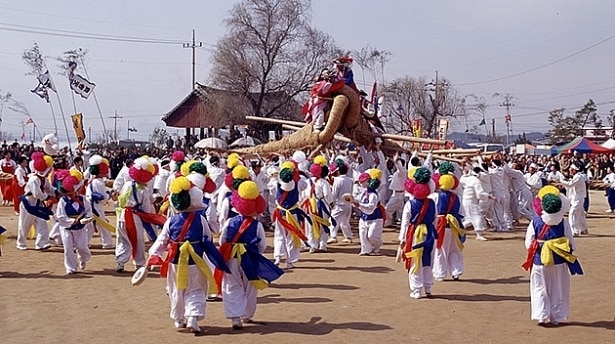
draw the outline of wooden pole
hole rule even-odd
[[[480,149],[446,149],[442,150],[433,150],[432,153],[437,154],[475,154],[477,155],[480,151]]]
[[[295,126],[300,128],[306,125],[306,123],[302,122],[293,121],[270,118],[266,118],[253,116],[245,116],[246,120],[251,120],[256,121],[273,123],[280,124],[285,124]]]

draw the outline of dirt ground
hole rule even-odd
[[[93,257],[85,271],[69,276],[64,273],[62,249],[57,247],[44,252],[33,251],[34,241],[28,241],[29,251],[19,251],[15,249],[16,217],[10,207],[0,208],[0,223],[10,231],[0,263],[0,343],[193,343],[197,342],[218,343],[312,343],[317,340],[326,343],[393,343],[410,342],[433,343],[615,343],[615,296],[613,255],[615,240],[614,216],[605,215],[606,204],[602,191],[592,191],[592,204],[589,218],[590,234],[577,239],[577,252],[586,274],[572,277],[570,318],[557,328],[542,328],[530,319],[528,275],[520,266],[526,256],[523,241],[526,225],[518,226],[512,233],[489,233],[489,242],[478,242],[470,235],[464,252],[466,269],[460,281],[436,282],[433,288],[434,299],[410,299],[406,270],[394,260],[397,233],[390,229],[385,232],[384,256],[358,257],[359,243],[330,245],[331,253],[302,254],[300,263],[269,288],[260,292],[255,324],[249,324],[239,331],[232,331],[229,320],[225,319],[221,303],[207,303],[207,318],[200,323],[204,333],[196,337],[184,330],[176,330],[168,316],[169,308],[163,280],[152,275],[142,285],[134,287],[130,284],[131,273],[116,274],[112,250],[101,250],[98,237],[93,238]]]

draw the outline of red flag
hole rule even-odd
[[[34,124],[34,122],[32,118],[30,118],[24,123],[27,124]]]

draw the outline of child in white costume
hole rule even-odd
[[[93,219],[91,206],[82,195],[78,195],[77,192],[83,185],[83,176],[80,171],[74,169],[69,172],[66,171],[67,176],[62,179],[62,185],[61,190],[64,194],[59,199],[55,217],[60,229],[64,251],[64,263],[67,274],[74,274],[78,268],[85,269],[87,262],[91,259],[91,254],[88,245],[88,235],[85,228]]]
[[[570,299],[570,274],[577,274],[582,275],[583,271],[575,255],[571,254],[576,249],[572,231],[568,222],[564,220],[563,215],[569,208],[568,200],[553,186],[545,186],[538,193],[539,202],[535,202],[536,212],[541,215],[535,216],[530,223],[526,232],[525,245],[528,251],[526,261],[522,266],[527,270],[531,270],[530,277],[531,319],[538,320],[539,326],[557,326],[559,322],[567,319],[568,315]]]
[[[310,254],[318,251],[327,252],[327,243],[331,228],[335,225],[335,221],[331,216],[330,204],[332,204],[334,200],[331,188],[326,178],[329,172],[326,158],[321,155],[314,158],[314,162],[310,167],[310,172],[313,176],[308,180],[309,186],[309,197],[304,201],[307,206],[308,214],[311,218],[311,225],[306,225],[306,234],[310,248]]]
[[[384,208],[380,202],[379,194],[377,192],[380,186],[380,179],[382,175],[381,171],[377,169],[370,169],[359,175],[358,180],[364,190],[360,197],[354,200],[353,205],[359,209],[361,213],[359,223],[359,236],[361,249],[359,253],[360,256],[376,255],[380,255],[380,248],[383,244],[382,237],[382,233],[385,213]]]
[[[207,292],[216,290],[212,272],[204,260],[204,255],[218,267],[228,270],[211,239],[211,234],[205,218],[201,215],[203,208],[202,201],[204,192],[198,187],[194,186],[188,178],[181,176],[175,178],[170,185],[170,203],[175,209],[176,213],[166,221],[161,232],[149,251],[148,266],[161,265],[161,277],[167,277],[167,290],[171,305],[170,316],[176,328],[188,327],[191,332],[198,333],[202,332],[197,322],[205,318],[206,298]],[[168,252],[163,264],[161,257],[168,246]]]
[[[89,160],[89,166],[88,170],[91,176],[90,181],[86,189],[86,198],[88,203],[90,203],[93,213],[98,219],[86,227],[88,234],[88,243],[92,239],[95,229],[98,231],[102,242],[102,249],[112,249],[116,247],[111,233],[107,228],[113,228],[106,217],[104,209],[104,205],[110,198],[110,193],[106,190],[105,179],[109,172],[109,164],[107,160],[99,155],[93,155]]]
[[[460,183],[454,174],[454,166],[448,162],[443,162],[439,167],[439,173],[434,175],[433,179],[439,190],[431,195],[435,197],[437,215],[436,222],[437,241],[436,246],[433,267],[433,275],[436,280],[442,281],[446,276],[450,274],[454,280],[458,280],[462,274],[464,269],[464,264],[462,252],[466,238],[465,231],[460,213],[460,198],[454,191]]]
[[[129,175],[133,180],[126,183],[123,187],[121,194],[118,199],[121,210],[120,214],[117,219],[117,224],[115,258],[117,264],[116,268],[116,272],[123,272],[125,264],[132,257],[135,265],[137,269],[145,264],[145,250],[144,233],[146,224],[154,224],[163,226],[166,220],[164,216],[156,214],[153,204],[153,197],[147,185],[154,178],[155,171],[154,167],[146,156],[136,159],[133,165],[129,170]]]
[[[37,234],[35,244],[36,250],[44,250],[50,248],[49,237],[49,230],[47,222],[53,213],[45,206],[44,201],[54,196],[54,191],[47,177],[53,166],[53,158],[38,152],[32,154],[32,163],[34,172],[30,175],[27,183],[24,189],[24,194],[21,199],[18,223],[17,243],[16,245],[19,250],[26,250],[26,240],[30,227],[34,225]]]
[[[250,322],[256,311],[258,289],[265,289],[269,284],[280,277],[284,272],[262,255],[267,246],[263,225],[255,218],[263,213],[266,207],[266,200],[261,196],[257,184],[251,181],[245,181],[239,185],[238,190],[232,193],[232,206],[238,211],[239,215],[228,220],[221,229],[220,242],[220,251],[231,272],[223,274],[216,270],[216,280],[221,282],[225,314],[227,318],[231,319],[233,330],[242,328],[242,322]]]
[[[431,297],[431,288],[433,284],[432,267],[434,248],[437,237],[434,224],[436,215],[435,202],[429,197],[436,187],[431,177],[429,170],[423,167],[409,169],[409,178],[405,183],[405,189],[412,196],[406,203],[403,210],[401,226],[399,236],[400,246],[403,251],[403,258],[408,275],[410,290],[410,297],[417,299],[421,298],[421,291],[424,290],[426,296]]]

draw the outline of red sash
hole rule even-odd
[[[220,246],[219,250],[225,262],[229,261],[233,257],[231,257],[233,246],[238,241],[241,236],[252,224],[254,220],[252,217],[245,217],[238,231],[230,242],[226,242]],[[216,268],[214,272],[214,279],[216,283],[218,291],[218,294],[221,294],[221,288],[222,280],[224,275],[224,271]]]
[[[538,249],[539,245],[538,241],[543,239],[544,237],[547,233],[550,228],[550,226],[546,224],[544,224],[543,228],[542,228],[537,237],[532,242],[530,246],[527,251],[527,255],[526,260],[522,265],[523,268],[527,271],[531,271],[531,269],[533,265],[533,260],[536,253]]]
[[[451,192],[449,195],[449,201],[446,214],[440,215],[437,216],[436,230],[438,237],[437,243],[437,247],[439,250],[442,246],[445,233],[445,229],[448,223],[447,214],[450,214],[453,206],[456,199],[456,195]]]
[[[278,221],[282,226],[284,228],[291,233],[296,234],[302,241],[307,241],[308,239],[304,233],[295,227],[285,219],[285,217],[281,215],[281,210],[276,208],[272,216],[272,222]],[[282,195],[278,204],[282,204],[289,192],[285,191]]]
[[[179,243],[183,242],[185,236],[195,216],[194,212],[190,212],[188,216],[183,225],[177,240],[171,242],[171,244],[168,248],[167,254],[160,269],[160,277],[166,277],[168,273],[169,264],[174,258],[176,256],[179,249]]]
[[[403,251],[404,252],[403,259],[405,262],[405,266],[408,271],[411,265],[411,258],[406,258],[405,254],[412,251],[413,242],[415,231],[416,226],[421,223],[426,215],[428,208],[429,204],[429,200],[425,199],[422,206],[417,219],[416,223],[411,223],[408,228],[405,239],[405,245]]]
[[[131,207],[126,207],[124,215],[125,215],[125,221],[127,236],[132,247],[132,256],[134,259],[137,245],[137,231],[135,222],[134,215],[136,215],[140,218],[142,222],[154,224],[159,226],[163,226],[166,221],[166,218],[160,214],[148,213],[140,211],[136,211]]]

